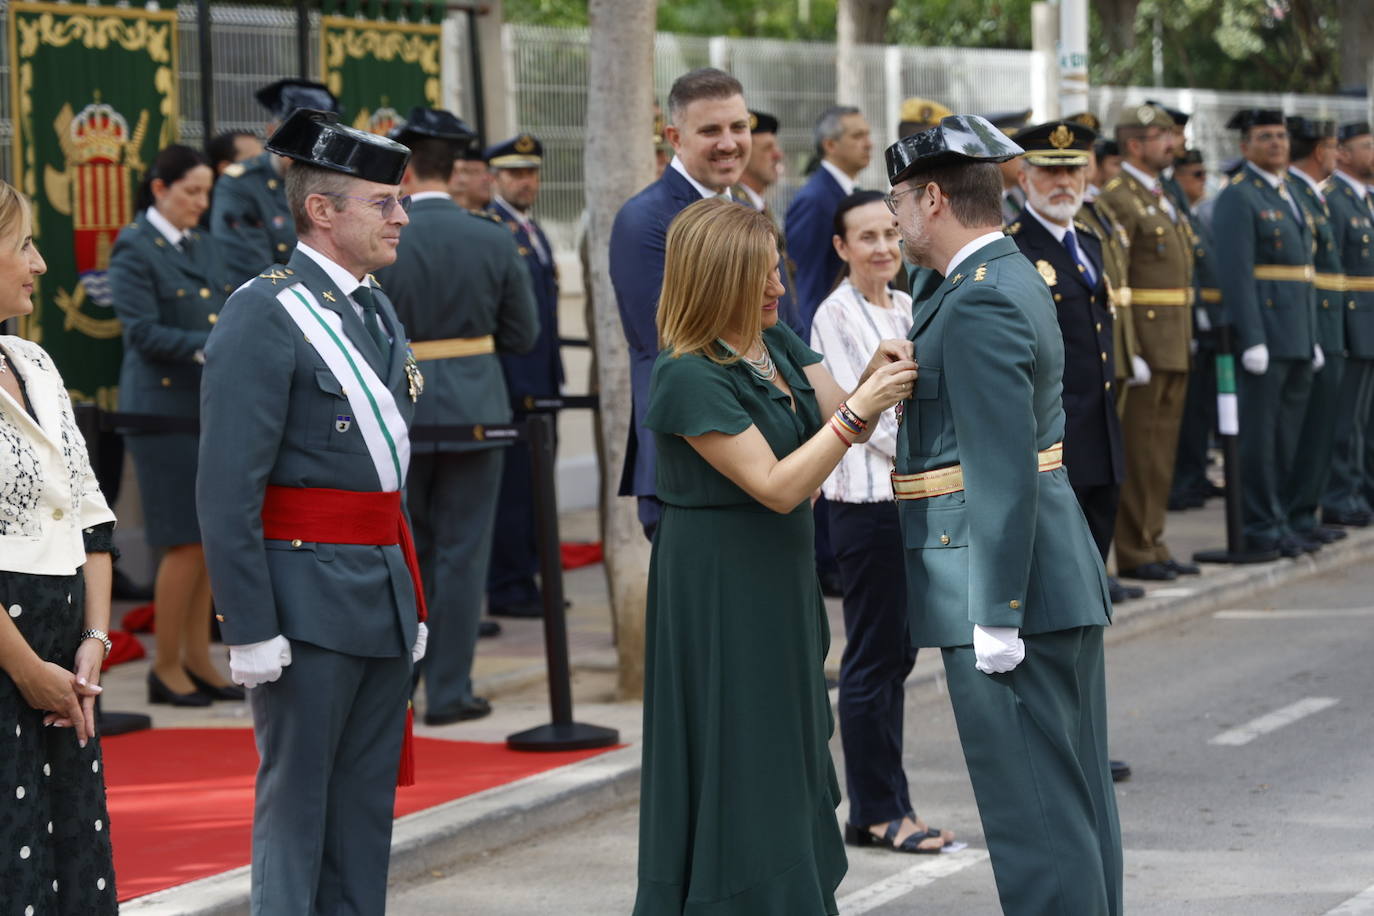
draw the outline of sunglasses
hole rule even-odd
[[[410,195],[400,196],[390,195],[382,199],[360,197],[330,192],[321,192],[326,196],[363,202],[379,209],[382,217],[387,219],[395,210],[396,206],[400,206],[402,211],[408,213],[411,206],[412,199]]]

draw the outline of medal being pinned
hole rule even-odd
[[[424,390],[424,378],[418,366],[418,362],[412,349],[408,346],[405,363],[405,371],[408,382],[408,392],[412,402],[416,402]]]

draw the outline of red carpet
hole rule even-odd
[[[258,760],[250,729],[153,729],[103,740],[112,840],[120,901],[249,864],[253,786]],[[596,751],[533,753],[514,752],[499,744],[417,738],[417,784],[397,791],[396,816],[404,815],[603,753]]]

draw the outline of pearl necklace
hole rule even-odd
[[[766,345],[759,341],[762,349],[762,356],[758,359],[751,358],[734,350],[729,344],[718,338],[716,342],[733,355],[739,356],[749,367],[752,372],[763,381],[771,382],[777,377],[777,368]]]

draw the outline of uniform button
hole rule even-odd
[[[185,289],[179,288],[175,294],[179,297],[183,297],[185,294]]]
[[[164,387],[171,387],[171,381],[169,377],[165,377],[161,379],[161,385]]]
[[[286,243],[277,243],[277,250],[280,252],[284,252],[288,249]]]
[[[1101,359],[1104,363],[1106,362],[1108,357],[1106,352],[1105,351],[1100,354],[1101,355]]]
[[[1267,299],[1266,302],[1266,306],[1270,308],[1271,308],[1275,305],[1274,304],[1272,299]]]
[[[209,324],[213,325],[217,323],[218,317],[218,313],[211,313],[207,316],[207,320]]]
[[[52,518],[55,520],[61,520],[64,516],[63,510],[59,509],[55,509],[52,514]]]
[[[267,183],[268,188],[275,190],[278,185],[277,179],[269,179]]]
[[[950,537],[946,534],[942,534],[940,537],[940,541],[942,545],[948,545],[950,542]]]
[[[1095,326],[1095,328],[1097,332],[1101,332],[1103,327],[1101,323],[1097,322]]]
[[[1062,302],[1062,294],[1057,293],[1053,297],[1055,302]]]
[[[1356,307],[1356,302],[1352,300],[1348,302],[1348,308],[1353,311]]]
[[[291,546],[294,548],[300,548],[303,543],[301,539],[293,539],[291,542]]]
[[[1146,314],[1147,319],[1152,320],[1156,317],[1156,313],[1153,309],[1149,309]]]
[[[1329,309],[1329,301],[1323,298],[1322,303],[1322,307],[1328,309]]]
[[[1112,385],[1111,381],[1107,381],[1105,384],[1105,390],[1111,390]]]
[[[1163,236],[1165,233],[1165,229],[1161,226],[1157,226],[1155,230],[1158,236]]]
[[[217,621],[221,622],[221,623],[225,621],[225,616],[222,614],[216,614],[215,616]]]
[[[201,298],[209,298],[211,294],[210,290],[207,288],[201,288],[199,294]]]
[[[1020,602],[1014,599],[1009,602],[1009,607],[1014,610],[1020,608]]]

